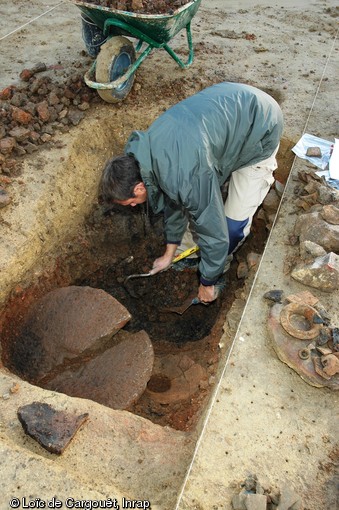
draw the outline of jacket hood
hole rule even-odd
[[[130,135],[125,148],[125,155],[133,155],[139,163],[140,167],[141,176],[147,190],[147,197],[150,205],[155,213],[163,211],[165,204],[165,198],[152,167],[152,159],[149,136],[147,132],[135,131]]]

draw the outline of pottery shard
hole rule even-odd
[[[51,390],[61,392],[71,396],[90,399],[114,409],[125,409],[138,400],[144,391],[151,376],[154,360],[154,354],[152,344],[146,332],[142,331],[132,334],[121,330],[115,337],[119,343],[79,368],[74,370],[69,369],[55,377],[46,387]]]
[[[324,220],[319,212],[300,215],[295,225],[295,233],[299,238],[300,242],[310,241],[323,247],[328,252],[339,252],[339,225],[333,225]]]
[[[19,373],[33,381],[38,380],[57,367],[68,363],[84,353],[89,354],[101,347],[120,329],[130,320],[131,316],[127,309],[114,298],[102,290],[89,287],[71,286],[53,290],[42,298],[32,307],[17,339],[12,348],[12,361]]]
[[[334,253],[330,253],[322,257],[318,257],[312,264],[300,264],[292,271],[291,276],[296,280],[304,284],[321,290],[327,292],[331,292],[337,290],[339,287],[339,256]]]
[[[309,147],[306,152],[306,156],[315,157],[322,157],[321,149],[318,147]]]
[[[32,402],[34,403],[20,407],[17,412],[18,418],[26,434],[36,440],[40,445],[51,453],[60,454],[65,450],[79,428],[88,418],[88,413],[76,416],[62,411],[57,411],[48,404],[39,402]]]

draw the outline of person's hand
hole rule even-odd
[[[151,275],[157,274],[159,272],[163,271],[169,267],[171,265],[173,257],[165,254],[161,257],[157,258],[153,263],[153,266],[150,272]]]
[[[218,296],[218,291],[217,293],[214,285],[210,286],[205,286],[201,284],[199,287],[198,293],[198,297],[201,303],[209,303],[214,301]]]
[[[151,275],[157,274],[159,272],[163,271],[168,268],[171,264],[174,257],[177,246],[176,244],[168,244],[167,243],[166,248],[164,255],[158,258],[153,262],[153,266],[150,272]]]

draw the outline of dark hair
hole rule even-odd
[[[139,164],[133,155],[124,155],[109,159],[104,167],[99,187],[99,195],[100,199],[107,203],[117,200],[126,200],[134,197],[134,186],[142,181]]]

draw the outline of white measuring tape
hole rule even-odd
[[[32,23],[41,17],[47,14],[55,9],[64,3],[66,2],[60,2],[60,3],[51,8],[40,15],[22,25],[15,29],[9,33],[5,35],[0,38],[0,41],[8,37],[14,33],[20,30],[26,26]]]

